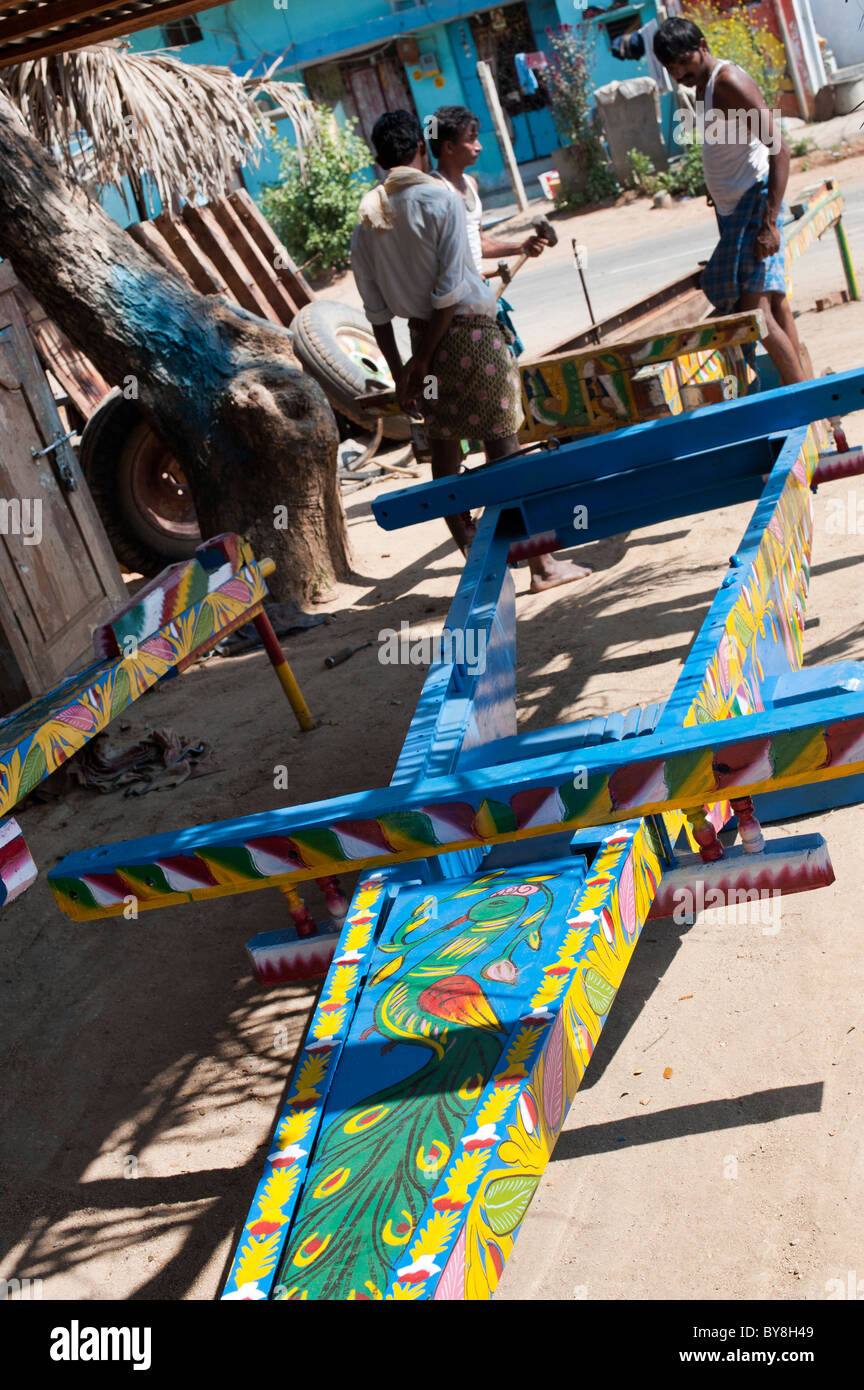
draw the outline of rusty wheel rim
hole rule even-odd
[[[184,474],[173,455],[148,428],[138,434],[129,456],[131,497],[136,507],[151,527],[175,539],[193,541],[200,538],[200,530],[190,490]]]

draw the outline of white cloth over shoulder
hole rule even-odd
[[[384,185],[367,195],[361,204],[361,218],[351,240],[351,264],[368,320],[373,325],[383,325],[395,317],[427,320],[436,309],[457,306],[457,313],[495,318],[498,309],[494,291],[485,285],[476,271],[469,244],[464,206],[445,183],[413,169],[392,170]],[[418,176],[403,179],[402,174]]]
[[[390,170],[384,183],[377,186],[364,195],[358,210],[358,223],[382,232],[393,229],[394,224],[390,195],[410,187],[434,182],[434,176],[412,166],[397,166]]]

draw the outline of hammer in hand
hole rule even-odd
[[[550,247],[558,244],[558,234],[546,215],[537,215],[532,220],[532,225],[534,229],[534,235],[545,241]],[[495,298],[500,298],[508,284],[529,258],[528,253],[523,253],[518,259],[510,272],[508,280],[504,281],[502,276],[502,283]]]

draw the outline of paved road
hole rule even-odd
[[[589,245],[586,278],[596,319],[600,319],[623,308],[708,260],[716,241],[715,227],[707,219],[703,226],[681,228],[619,246],[596,247]],[[514,308],[516,322],[529,354],[543,352],[555,343],[591,324],[576,269],[571,261],[540,261],[528,275],[515,279],[506,296]],[[815,289],[843,288],[844,282],[835,236],[829,233],[799,261],[794,272],[798,304],[805,302],[811,280]],[[862,285],[864,281],[864,182],[844,186],[847,208],[845,223]]]

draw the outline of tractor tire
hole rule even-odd
[[[291,322],[295,354],[306,371],[319,382],[334,409],[365,430],[375,432],[377,416],[363,413],[355,404],[355,397],[368,393],[367,377],[376,378],[392,389],[392,379],[371,327],[361,310],[334,301],[319,299],[303,307]],[[388,439],[406,441],[411,438],[410,423],[405,416],[384,416],[383,435]],[[407,360],[411,352],[407,323],[395,327],[397,340],[403,359]]]
[[[117,387],[104,398],[84,428],[79,451],[79,461],[117,559],[124,568],[150,578],[175,561],[191,558],[202,539],[191,495],[180,467],[143,417],[135,401],[125,399]]]

